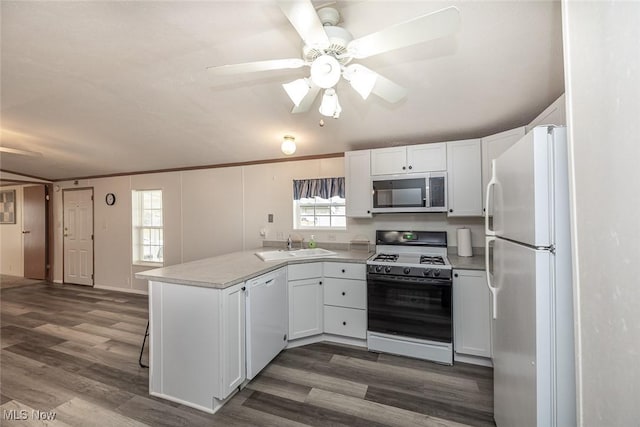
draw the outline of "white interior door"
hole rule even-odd
[[[64,225],[63,235],[64,261],[64,282],[67,283],[93,286],[93,189],[82,189],[80,190],[64,190],[63,195]]]

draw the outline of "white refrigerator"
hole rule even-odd
[[[568,168],[565,127],[542,126],[534,128],[493,162],[492,178],[487,189],[487,207],[493,201],[493,225],[486,216],[486,246],[487,280],[493,299],[494,418],[498,427],[563,427],[576,425],[574,342]]]

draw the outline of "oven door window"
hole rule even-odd
[[[426,178],[416,178],[414,179],[402,179],[373,181],[373,189],[374,193],[373,200],[373,208],[379,208],[412,207],[425,207],[426,203]]]
[[[395,281],[384,278],[373,278],[369,276],[367,280],[368,294],[368,331],[384,333],[448,343],[452,343],[452,331],[451,284],[429,284],[406,281]]]

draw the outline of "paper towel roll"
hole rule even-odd
[[[470,229],[466,228],[457,229],[457,246],[458,256],[472,256],[472,251],[471,236]]]

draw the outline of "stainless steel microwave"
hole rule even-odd
[[[447,212],[447,179],[446,172],[432,172],[430,173],[380,176],[371,178],[373,203],[372,202],[372,213]]]

